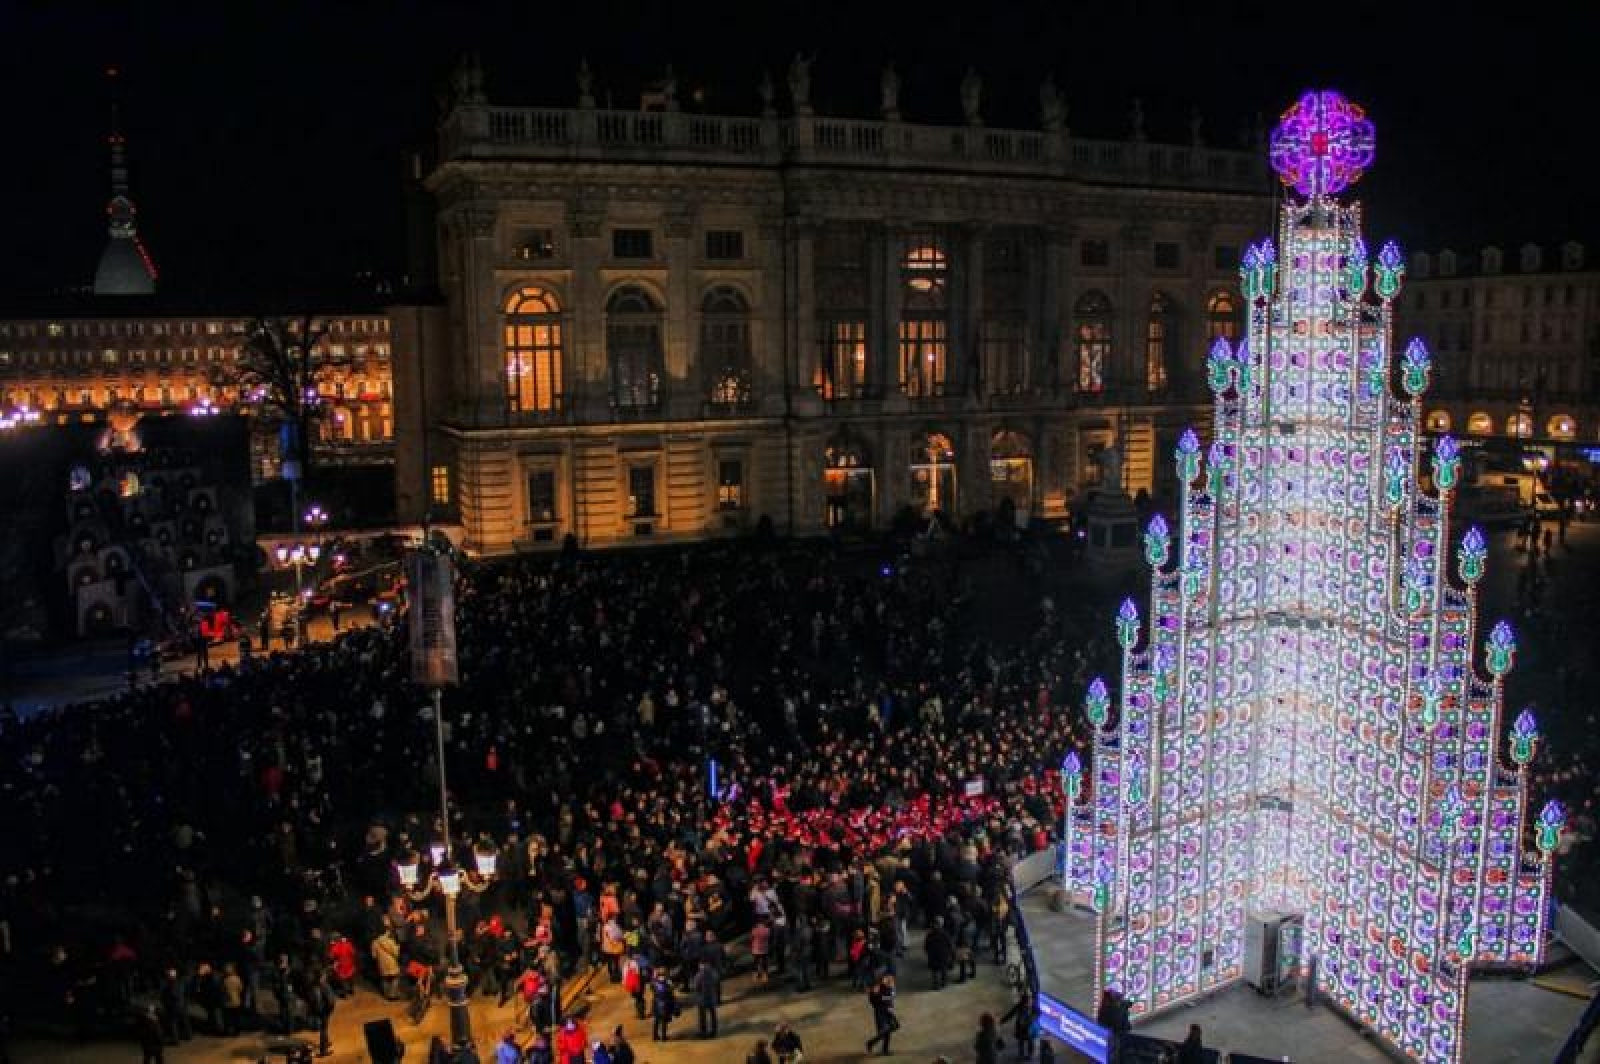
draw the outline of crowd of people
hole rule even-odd
[[[462,868],[458,949],[475,993],[519,1003],[514,1043],[533,1060],[576,1060],[561,1004],[566,980],[589,961],[603,965],[662,1039],[680,1037],[679,1007],[695,1006],[697,1034],[714,1038],[729,938],[746,933],[759,977],[804,989],[831,978],[877,993],[909,949],[925,956],[937,984],[972,975],[975,957],[1004,938],[1004,868],[1012,856],[1046,844],[1059,810],[1052,769],[1084,729],[1074,704],[1093,660],[1113,653],[1106,626],[1063,616],[1046,600],[1017,604],[1017,638],[988,639],[956,561],[917,562],[821,544],[731,545],[602,557],[571,555],[463,569],[458,591],[461,683],[442,699],[455,863]],[[371,629],[7,725],[1,735],[4,799],[15,815],[3,894],[8,1004],[20,1015],[86,1037],[136,1018],[147,1046],[256,1027],[317,1032],[324,1052],[331,1013],[356,984],[370,984],[418,1019],[437,990],[448,951],[431,845],[441,837],[432,702],[410,682],[403,630]],[[632,1051],[583,1035],[593,1055],[616,1062]],[[477,874],[474,852],[496,854],[492,878]],[[416,854],[417,880],[407,887],[395,870]],[[791,1060],[780,1031],[765,1050]]]
[[[735,936],[758,987],[777,982],[796,992],[843,979],[864,996],[874,1026],[866,1050],[889,1053],[898,1023],[893,1000],[909,954],[935,990],[1004,955],[1009,861],[1046,845],[1060,812],[1055,766],[1088,732],[1077,708],[1088,676],[1111,671],[1117,649],[1095,603],[1069,615],[1035,585],[1000,624],[973,595],[970,565],[813,544],[720,544],[598,557],[572,553],[462,569],[458,586],[461,683],[442,698],[451,824],[439,821],[433,702],[411,682],[404,626],[371,628],[29,719],[0,728],[0,795],[11,814],[0,899],[5,1009],[80,1038],[134,1027],[150,1060],[171,1042],[256,1028],[310,1032],[326,1054],[332,1013],[360,985],[393,999],[395,1015],[419,1023],[438,993],[448,956],[438,864],[460,868],[457,951],[474,994],[517,1005],[497,1061],[624,1063],[635,1058],[623,1029],[595,1036],[563,1008],[572,975],[598,965],[657,1039],[720,1036],[718,1016]],[[1593,709],[1586,729],[1557,724],[1534,769],[1539,789],[1567,798],[1592,838]],[[973,1045],[981,1060],[1007,1021],[1032,1053],[1033,1009],[1025,1002],[1003,1018],[987,1017]],[[1550,671],[1564,705],[1592,686],[1592,659],[1577,655]],[[749,1054],[756,1062],[800,1060],[801,1033],[781,1028]],[[494,855],[493,875],[479,874],[475,855]],[[433,853],[448,828],[453,851]]]

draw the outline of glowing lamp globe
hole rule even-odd
[[[401,885],[408,888],[414,887],[418,882],[419,862],[418,856],[413,850],[402,855],[397,863],[396,868]]]
[[[487,846],[480,846],[475,849],[474,857],[477,870],[482,877],[486,878],[493,877],[496,871],[497,855],[495,850]]]
[[[438,874],[438,878],[441,891],[447,898],[454,898],[459,894],[461,886],[460,871],[452,867],[448,867],[440,870]]]
[[[1376,130],[1363,109],[1334,90],[1307,91],[1283,114],[1270,139],[1270,161],[1283,183],[1310,200],[1335,196],[1357,181],[1374,160]]]
[[[436,840],[430,844],[429,849],[431,862],[436,868],[443,864],[447,851],[443,842]]]

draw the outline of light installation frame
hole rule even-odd
[[[1372,129],[1359,108],[1328,90],[1302,95],[1273,134],[1273,165],[1306,199],[1288,198],[1279,215],[1279,238],[1248,247],[1239,272],[1250,321],[1238,348],[1219,338],[1206,365],[1216,402],[1209,449],[1187,431],[1176,449],[1180,494],[1177,534],[1159,514],[1145,533],[1145,556],[1153,571],[1147,624],[1130,598],[1115,619],[1123,681],[1113,697],[1096,677],[1085,701],[1093,735],[1085,786],[1068,787],[1063,869],[1070,888],[1088,890],[1096,910],[1095,995],[1115,986],[1142,1017],[1221,988],[1243,977],[1245,920],[1272,911],[1304,916],[1303,951],[1292,972],[1315,972],[1320,994],[1414,1060],[1460,1061],[1468,975],[1477,966],[1536,967],[1543,960],[1551,866],[1566,814],[1558,802],[1546,804],[1526,845],[1528,767],[1538,742],[1536,722],[1524,709],[1502,745],[1504,682],[1516,652],[1513,631],[1502,621],[1483,640],[1482,673],[1473,654],[1486,543],[1476,527],[1461,536],[1451,576],[1451,504],[1460,473],[1460,449],[1448,435],[1427,446],[1419,404],[1431,377],[1431,356],[1419,339],[1394,358],[1394,302],[1403,284],[1405,260],[1391,241],[1372,259],[1362,236],[1360,207],[1334,199],[1372,159]],[[1353,137],[1340,169],[1318,159],[1343,135]]]

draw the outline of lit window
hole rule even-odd
[[[1207,304],[1207,333],[1208,343],[1220,337],[1227,339],[1231,342],[1238,339],[1241,329],[1237,304],[1232,296],[1226,292],[1218,292],[1211,297]]]
[[[613,405],[626,409],[652,409],[661,403],[665,371],[661,337],[661,309],[645,290],[636,286],[626,286],[613,293],[607,305],[607,353],[611,372]]]
[[[553,294],[542,288],[525,287],[512,294],[506,305],[505,336],[505,358],[508,408],[513,412],[543,412],[558,409],[561,398],[562,343],[562,324],[559,304]]]
[[[935,237],[919,237],[911,241],[902,261],[902,278],[904,294],[899,332],[900,374],[901,386],[906,395],[914,397],[931,397],[943,394],[946,380],[946,350],[947,328],[946,311],[948,258]]]
[[[860,398],[865,388],[866,367],[865,321],[861,319],[824,321],[821,326],[824,347],[818,389],[824,400]]]
[[[546,260],[556,258],[557,252],[553,230],[545,228],[531,230],[523,234],[514,251],[514,257],[525,260]]]
[[[536,523],[551,523],[557,520],[557,505],[556,478],[554,470],[548,469],[532,470],[528,475],[529,521]]]
[[[727,406],[748,403],[751,398],[753,373],[748,306],[742,295],[732,288],[720,286],[707,293],[702,305],[701,358],[708,380],[710,403]]]
[[[723,459],[718,463],[717,509],[725,511],[738,510],[744,507],[744,465],[741,459]]]
[[[1108,298],[1098,291],[1090,291],[1080,298],[1075,308],[1075,325],[1076,389],[1085,393],[1097,393],[1104,390],[1106,369],[1110,360],[1112,308]]]
[[[1156,293],[1152,298],[1147,324],[1145,352],[1147,389],[1152,392],[1161,392],[1168,386],[1170,368],[1173,363],[1173,347],[1179,334],[1177,312],[1171,299],[1162,293]]]
[[[652,517],[656,515],[656,470],[654,464],[640,464],[630,466],[628,470],[628,518]]]

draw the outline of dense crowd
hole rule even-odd
[[[1076,707],[1091,672],[1109,672],[1116,648],[1094,605],[1068,616],[1030,579],[1002,617],[971,593],[973,565],[1004,569],[1007,559],[919,561],[820,544],[722,545],[596,557],[573,554],[463,569],[458,585],[461,680],[442,700],[454,863],[462,869],[458,947],[474,993],[518,1003],[519,1025],[501,1046],[501,1061],[632,1061],[624,1032],[590,1032],[560,1007],[572,974],[598,964],[659,1039],[675,1037],[674,1018],[693,1008],[696,1033],[713,1038],[733,938],[759,984],[780,980],[798,991],[833,978],[865,992],[875,1024],[870,1048],[888,1052],[895,1031],[895,977],[909,952],[940,987],[1004,951],[1008,862],[1045,844],[1060,815],[1054,768],[1086,732]],[[421,1019],[449,957],[433,845],[440,839],[433,703],[410,679],[404,629],[378,627],[17,723],[0,730],[0,797],[9,812],[0,903],[5,1007],[55,1030],[86,1036],[135,1024],[152,1060],[168,1042],[259,1027],[320,1031],[323,1050],[337,1001],[366,984]],[[1537,791],[1567,800],[1579,839],[1593,839],[1596,726],[1579,693],[1594,689],[1593,657],[1546,652],[1545,663],[1527,660],[1558,704],[1534,770]],[[1524,625],[1549,629],[1537,590],[1565,558],[1559,541],[1525,562]],[[1556,882],[1568,900],[1598,881],[1592,843],[1579,843]],[[801,1034],[780,1029],[754,1059],[795,1060]],[[977,1049],[1006,1021],[1032,1046],[1027,1004],[980,1028]],[[1595,638],[1594,610],[1572,620],[1568,638]],[[495,854],[493,877],[478,875],[474,853]],[[416,860],[415,885],[396,873]]]
[[[475,992],[520,999],[525,1023],[512,1044],[535,1060],[569,1060],[583,1043],[601,1060],[632,1059],[560,1017],[563,981],[587,961],[601,962],[663,1038],[680,1008],[695,1005],[701,1033],[714,1034],[728,938],[749,932],[748,952],[762,979],[844,979],[879,996],[911,941],[938,981],[971,976],[976,955],[1003,942],[1007,861],[1045,843],[1059,812],[1052,771],[1081,723],[1063,707],[1077,700],[1091,663],[1113,649],[1035,593],[1013,607],[1016,638],[986,639],[958,562],[901,560],[824,545],[721,546],[593,558],[575,555],[464,570],[458,592],[462,683],[443,697],[462,953]],[[410,681],[403,632],[368,628],[319,644],[5,727],[3,798],[12,815],[5,890],[7,1000],[18,1013],[86,1035],[138,1014],[148,1044],[266,1025],[327,1030],[328,1015],[359,980],[424,1010],[444,964],[442,901],[428,847],[440,837],[433,706]],[[402,885],[395,865],[421,853],[416,885]],[[493,878],[477,875],[473,851],[496,853]]]

